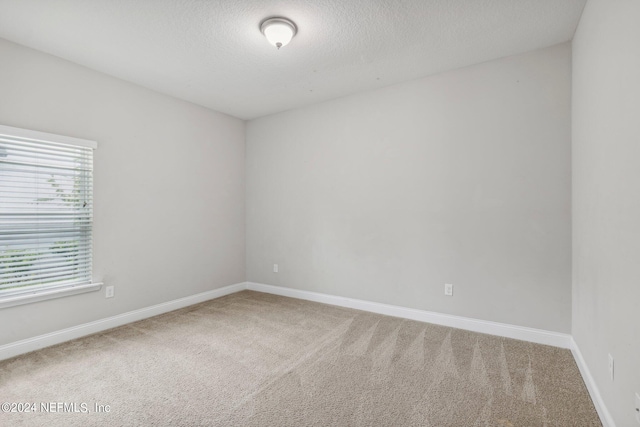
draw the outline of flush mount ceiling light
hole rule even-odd
[[[287,45],[295,35],[297,32],[297,27],[291,20],[280,17],[276,17],[272,18],[269,18],[263,21],[260,26],[261,31],[270,43],[279,49],[283,46]]]

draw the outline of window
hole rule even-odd
[[[0,307],[4,307],[98,289],[102,284],[92,284],[92,244],[93,150],[98,146],[95,142],[15,128],[0,126]]]

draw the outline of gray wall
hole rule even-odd
[[[252,281],[568,333],[571,321],[570,128],[571,51],[569,43],[503,59],[247,122],[247,279]],[[444,283],[454,283],[454,298],[443,296]],[[280,273],[273,273],[272,264],[279,263]]]
[[[640,2],[636,0],[590,0],[587,4],[573,42],[573,306],[573,335],[618,426],[623,427],[637,425],[634,419],[634,392],[640,392]],[[609,380],[607,356],[609,352],[615,358],[615,381]]]
[[[116,298],[106,300],[102,291],[0,310],[0,345],[239,282],[244,281],[244,123],[240,120],[171,98],[0,39],[0,124],[95,140],[100,144],[95,154],[95,191],[94,278],[115,286]]]

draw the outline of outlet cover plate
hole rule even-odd
[[[612,355],[610,353],[608,356],[608,367],[611,381],[614,381],[614,359]]]
[[[453,284],[445,284],[445,295],[448,296],[453,296]]]

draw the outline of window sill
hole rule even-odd
[[[90,284],[80,285],[48,290],[36,290],[32,292],[15,295],[0,296],[0,309],[20,305],[58,298],[73,295],[101,290],[103,283],[92,283]]]

